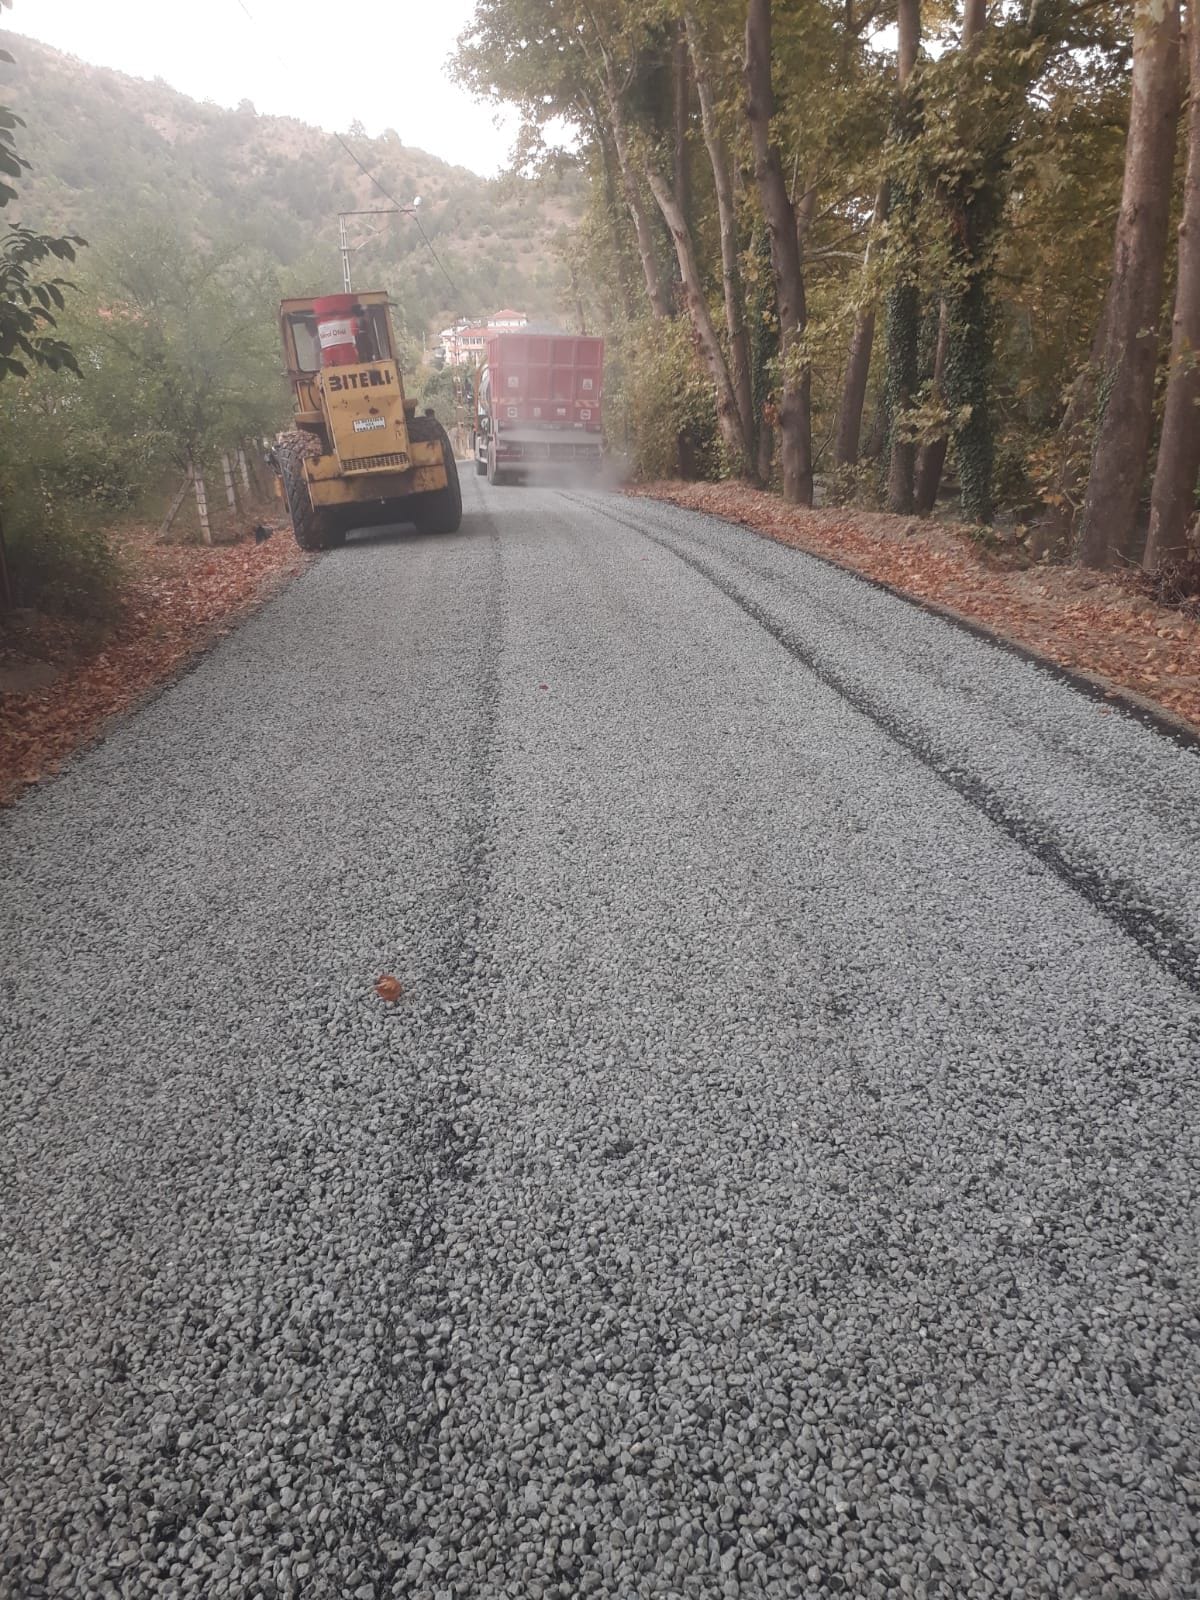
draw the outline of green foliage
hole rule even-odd
[[[8,379],[0,393],[0,507],[8,522],[8,538],[0,526],[0,605],[16,600],[85,612],[108,607],[113,587],[112,561],[105,539],[70,518],[48,482],[45,443],[56,444],[35,432],[45,410],[15,404],[15,389],[33,371],[55,375],[79,371],[71,346],[57,333],[57,316],[65,307],[66,280],[44,277],[40,270],[47,261],[73,261],[82,240],[73,235],[54,237],[25,226],[5,223],[0,239],[0,379]],[[24,126],[22,119],[0,105],[0,210],[19,197],[10,180],[24,177],[30,165],[17,149],[16,130]],[[62,472],[57,458],[53,458],[49,472]],[[0,61],[12,63],[8,53],[0,50]]]
[[[21,226],[7,226],[0,240],[0,377],[25,377],[31,365],[42,365],[54,370],[74,368],[75,358],[68,344],[55,335],[56,317],[66,304],[64,292],[73,286],[62,278],[42,278],[37,271],[48,260],[72,261],[84,241],[76,236],[51,237]],[[0,107],[0,120],[6,115]]]
[[[606,382],[606,407],[611,441],[619,450],[622,440],[612,437],[618,428],[627,441],[631,471],[636,478],[646,481],[677,476],[682,456],[693,477],[717,479],[723,471],[712,387],[697,357],[690,333],[681,321],[665,324],[644,322],[627,332],[616,360],[610,359]]]
[[[96,516],[93,497],[99,484],[110,508],[120,480],[112,471],[112,429],[82,434],[69,419],[82,391],[79,382],[68,373],[45,371],[0,385],[0,499],[15,603],[92,618],[107,617],[114,603],[116,570],[101,519]]]
[[[85,296],[75,296],[60,319],[61,332],[80,356],[77,370],[35,368],[27,377],[0,384],[0,493],[15,603],[102,621],[115,607],[117,571],[105,532],[111,518],[134,510],[163,467],[135,422],[110,365],[102,360],[103,322]]]
[[[37,485],[27,482],[14,488],[0,463],[0,492],[6,507],[6,543],[14,605],[96,621],[108,621],[114,616],[118,601],[118,567],[104,528],[89,518],[81,507],[65,505],[40,492]]]
[[[95,247],[96,273],[89,286],[97,309],[95,328],[87,350],[89,382],[101,387],[151,462],[170,462],[182,470],[192,463],[203,464],[243,440],[277,431],[289,413],[289,398],[281,375],[276,313],[280,292],[277,277],[261,255],[234,243],[195,246],[168,213],[135,218]]]
[[[47,261],[74,262],[78,248],[86,242],[76,235],[50,236],[25,225],[6,223],[0,236],[0,378],[25,376],[30,365],[44,365],[52,369],[71,368],[75,361],[69,346],[55,334],[56,315],[65,305],[64,290],[71,288],[63,278],[45,278],[40,270]],[[25,128],[21,116],[0,104],[0,211],[19,196],[12,183],[25,177],[31,165],[17,148],[17,130]],[[0,48],[0,63],[14,64],[12,56]]]
[[[278,285],[262,261],[240,247],[197,248],[166,213],[132,219],[110,238],[97,240],[61,325],[78,359],[73,371],[39,370],[0,388],[0,500],[4,505],[14,583],[22,603],[102,617],[111,607],[115,574],[103,530],[114,517],[135,512],[166,477],[174,484],[190,463],[210,470],[222,451],[279,429],[291,408],[281,376],[276,324]]]
[[[414,374],[415,381],[408,385],[409,391],[415,394],[420,409],[432,408],[440,419],[453,418],[463,390],[464,373],[448,367],[436,368],[417,367]]]

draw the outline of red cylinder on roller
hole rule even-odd
[[[353,314],[357,299],[351,294],[340,294],[315,299],[313,305],[321,353],[322,368],[336,367],[356,364],[359,359],[357,342],[358,322]]]

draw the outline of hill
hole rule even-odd
[[[336,213],[389,204],[332,134],[298,120],[259,115],[248,101],[234,110],[192,100],[160,80],[147,81],[95,67],[18,34],[0,31],[0,45],[16,58],[15,65],[0,63],[0,100],[26,119],[20,147],[34,166],[21,184],[20,221],[52,230],[72,229],[97,242],[140,215],[172,211],[200,240],[233,239],[262,251],[291,293],[340,288]],[[556,319],[564,314],[566,277],[559,249],[583,209],[583,183],[574,173],[554,180],[487,179],[402,143],[391,130],[373,141],[356,129],[342,135],[360,161],[402,203],[421,196],[420,221],[445,274],[411,218],[361,220],[354,270],[356,283],[389,288],[397,302],[401,322],[418,338],[456,315],[477,315],[502,304],[519,306],[534,317]]]

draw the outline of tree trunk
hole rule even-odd
[[[948,427],[941,435],[920,447],[915,470],[914,509],[922,516],[928,515],[936,503],[949,442]],[[946,302],[942,300],[938,318],[938,327],[932,373],[932,389],[935,396],[942,397],[948,336],[948,315]]]
[[[889,184],[884,178],[878,189],[864,254],[863,271],[865,303],[857,316],[850,343],[835,436],[834,461],[837,466],[853,465],[858,462],[863,412],[869,377],[876,321],[875,305],[871,299],[870,270],[877,242],[878,231],[886,219],[889,200]]]
[[[672,78],[674,165],[673,186],[675,196],[683,215],[690,225],[691,208],[690,153],[688,142],[690,103],[689,53],[684,25],[680,23],[674,44],[672,59]]]
[[[725,448],[738,476],[753,476],[754,465],[725,356],[712,321],[687,222],[677,198],[671,191],[665,179],[651,167],[646,168],[646,179],[670,232],[678,261],[685,301],[703,358],[715,388],[718,425]]]
[[[1082,565],[1105,567],[1114,549],[1127,549],[1133,534],[1151,434],[1159,320],[1171,197],[1174,147],[1179,100],[1179,0],[1140,0],[1135,11],[1132,97],[1121,207],[1117,225],[1102,382],[1109,393],[1095,438],[1077,555]]]
[[[955,441],[962,511],[971,522],[990,525],[993,515],[994,440],[992,416],[993,345],[990,243],[1001,216],[1004,180],[1008,167],[1008,127],[995,133],[978,155],[972,183],[962,186],[950,213],[951,249],[956,262],[939,329],[940,372],[935,390],[950,412],[949,432]],[[987,0],[965,0],[960,52],[969,58],[981,45],[987,21]],[[923,487],[930,509],[936,496],[948,444],[939,439],[930,445]],[[1036,5],[1030,12],[1030,38],[1037,37],[1047,18],[1036,18]],[[971,92],[974,86],[968,78],[964,91]]]
[[[737,220],[728,158],[718,127],[704,50],[692,8],[688,7],[683,14],[701,112],[703,134],[712,169],[717,206],[723,280],[723,291],[730,376],[746,444],[749,472],[758,477],[758,464],[753,458],[756,431],[749,344],[745,323],[744,299],[738,257]]]
[[[1153,484],[1149,527],[1144,564],[1149,573],[1187,559],[1200,461],[1200,8],[1191,0],[1188,19],[1188,51],[1190,82],[1187,128],[1187,159],[1182,216],[1178,237],[1178,268],[1172,332],[1171,358],[1162,429]]]
[[[238,511],[235,483],[232,463],[228,453],[223,452],[221,458],[226,495],[229,512],[236,518]]]
[[[773,425],[764,417],[759,423],[756,456],[757,478],[762,485],[769,485],[774,463],[775,442]]]
[[[246,455],[244,448],[239,446],[237,453],[237,461],[245,495],[248,503],[252,497],[253,493]]]
[[[864,452],[867,459],[874,462],[878,462],[883,453],[887,440],[887,419],[886,406],[881,399],[876,405]]]
[[[987,0],[964,0],[963,19],[960,44],[963,51],[971,54],[978,48],[987,19]]]
[[[915,262],[902,260],[887,299],[887,354],[885,380],[885,401],[889,446],[886,502],[889,509],[905,515],[913,510],[916,445],[903,435],[900,419],[913,403],[919,379],[918,345],[920,310]],[[920,0],[898,0],[897,100],[893,125],[897,139],[908,141],[916,137],[919,111],[908,91],[919,52],[921,28]],[[915,248],[916,195],[908,184],[892,186],[894,231],[901,250]]]
[[[195,493],[201,541],[205,546],[213,544],[205,484],[202,474],[194,467],[190,470]]]
[[[948,448],[950,429],[948,424],[944,433],[919,447],[915,471],[914,508],[921,515],[928,515],[936,503]],[[987,0],[964,0],[960,48],[964,55],[973,55],[980,46],[987,19]],[[932,376],[932,392],[935,400],[945,403],[944,386],[947,352],[950,335],[950,319],[947,303],[943,300],[939,315],[937,339]],[[969,226],[964,214],[955,219],[958,234],[965,237]],[[985,422],[989,439],[991,427]]]
[[[962,512],[968,521],[982,525],[992,523],[994,446],[991,410],[992,360],[990,286],[985,260],[987,245],[998,214],[999,183],[989,178],[955,220],[954,244],[959,257],[958,286],[947,297],[947,339],[943,385],[955,444]]]
[[[746,108],[754,154],[754,168],[769,236],[780,329],[782,373],[778,414],[784,499],[810,507],[813,496],[813,467],[811,425],[811,371],[799,348],[807,322],[805,291],[796,226],[796,214],[787,191],[777,146],[772,141],[770,123],[775,108],[771,76],[771,0],[749,0],[746,25]]]
[[[621,180],[616,151],[610,136],[596,115],[597,138],[603,167],[606,204],[622,306],[626,317],[630,322],[635,318],[637,301],[636,278],[620,220],[622,206],[619,191]]]
[[[177,492],[170,503],[157,533],[157,540],[161,542],[166,536],[174,522],[192,485],[192,473],[189,468]]]
[[[899,283],[890,291],[887,302],[888,355],[885,393],[888,419],[889,452],[886,503],[891,512],[908,515],[914,510],[916,444],[904,434],[903,414],[912,406],[919,383],[918,342],[920,313],[919,293],[914,283]]]
[[[905,89],[915,68],[919,52],[921,32],[920,0],[898,0],[897,11],[898,38],[897,45],[897,83],[900,90]]]
[[[659,268],[649,211],[644,204],[631,154],[622,111],[616,91],[610,86],[608,98],[613,142],[627,205],[634,223],[638,250],[652,311],[655,317],[664,320],[671,316],[671,300]]]

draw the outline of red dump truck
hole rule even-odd
[[[549,480],[570,476],[592,477],[599,474],[602,456],[602,417],[603,339],[594,336],[514,331],[488,334],[485,345],[486,361],[475,386],[474,447],[477,472],[496,485],[545,476]]]

